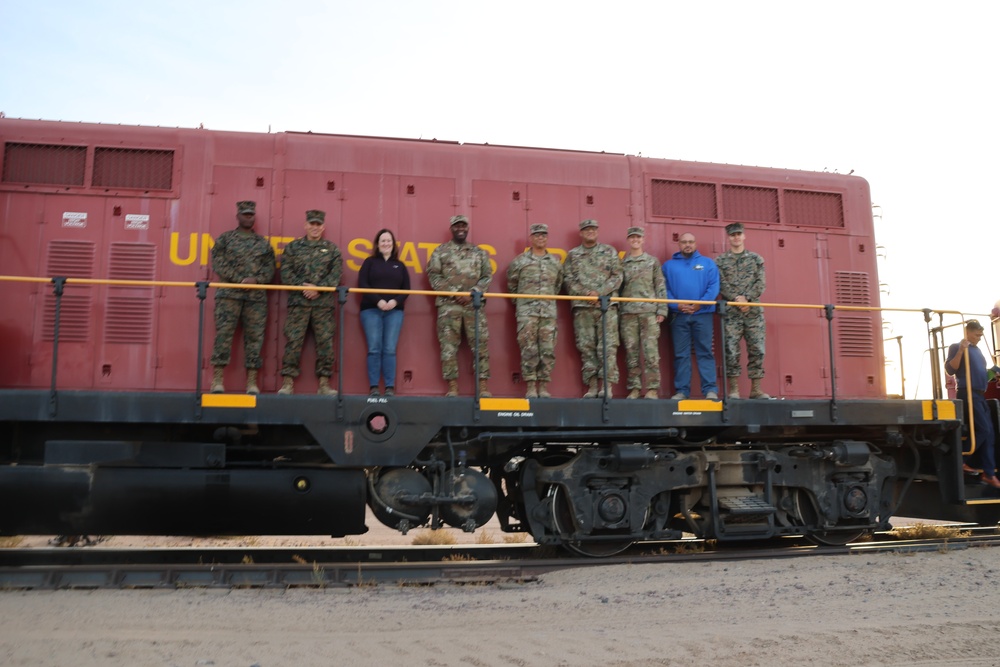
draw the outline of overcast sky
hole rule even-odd
[[[999,38],[1000,2],[807,1],[563,2],[306,1],[215,3],[180,0],[160,4],[104,0],[24,2],[0,1],[0,110],[9,117],[255,131],[302,131],[426,138],[618,152],[662,158],[853,173],[868,179],[878,211],[877,240],[885,248],[883,305],[986,313],[1000,296],[997,244]],[[895,333],[906,328],[891,315]]]

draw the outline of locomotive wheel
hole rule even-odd
[[[821,546],[843,546],[849,543],[857,541],[862,537],[870,534],[870,530],[861,527],[861,529],[840,531],[830,531],[808,530],[805,536],[812,542]],[[795,495],[795,512],[804,527],[809,528],[818,524],[819,518],[811,501],[805,491],[799,490]]]
[[[567,540],[561,543],[568,550],[582,556],[598,558],[612,556],[622,552],[632,545],[633,541],[629,539],[618,540],[596,541],[575,541]],[[556,531],[561,534],[570,534],[575,532],[571,509],[569,503],[565,497],[565,492],[560,485],[551,485],[547,495],[550,501],[553,525]],[[612,535],[615,533],[599,532],[594,535]]]

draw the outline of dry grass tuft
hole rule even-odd
[[[476,533],[476,537],[475,542],[478,544],[495,544],[495,539],[491,531],[482,530]]]
[[[6,537],[0,537],[0,548],[16,548],[23,542],[24,538],[23,536],[8,536]]]
[[[917,523],[911,526],[906,526],[895,528],[888,533],[898,539],[910,540],[919,539],[939,539],[960,538],[969,537],[972,533],[967,530],[962,530],[959,526]]]
[[[529,542],[530,535],[527,533],[520,532],[522,533],[512,533],[504,534],[503,539],[504,544],[517,544]]]
[[[416,534],[412,541],[412,545],[426,545],[430,546],[439,545],[455,545],[457,542],[456,538],[449,532],[442,530],[423,529]]]

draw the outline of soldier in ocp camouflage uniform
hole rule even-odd
[[[334,396],[337,392],[329,384],[334,359],[333,342],[336,331],[335,310],[336,292],[311,289],[317,287],[335,287],[339,285],[342,273],[342,259],[340,250],[334,243],[323,238],[325,227],[325,211],[310,210],[306,212],[306,235],[291,242],[284,248],[281,264],[281,281],[287,285],[302,285],[306,290],[288,292],[288,309],[284,333],[286,340],[281,375],[285,377],[279,394],[292,394],[294,390],[294,378],[298,376],[302,349],[307,330],[311,323],[316,345],[315,372],[319,379],[319,394]]]
[[[435,248],[431,255],[427,268],[427,275],[433,291],[461,293],[453,297],[438,296],[435,301],[438,310],[437,331],[441,352],[442,376],[449,383],[446,395],[450,397],[458,395],[458,372],[457,355],[463,328],[470,347],[474,346],[476,314],[470,292],[486,292],[492,279],[492,269],[488,254],[480,248],[467,242],[469,223],[467,216],[457,215],[450,218],[450,228],[452,240]],[[479,392],[481,397],[491,397],[486,384],[490,375],[488,348],[489,334],[485,315],[482,308],[478,314],[479,326]]]
[[[637,399],[640,395],[645,375],[646,399],[657,399],[660,386],[659,347],[660,326],[669,311],[666,303],[620,302],[621,339],[626,351],[628,399]],[[658,259],[644,252],[644,229],[640,227],[630,227],[627,232],[629,250],[622,261],[624,277],[620,295],[624,297],[666,299],[666,283]]]
[[[261,352],[267,315],[267,292],[263,290],[249,290],[234,288],[221,288],[216,291],[214,312],[216,333],[211,360],[214,370],[211,392],[224,393],[224,370],[230,361],[232,341],[238,323],[242,322],[245,360],[247,371],[246,392],[252,394],[260,393],[257,384],[258,372],[262,365]],[[275,257],[273,249],[265,238],[254,231],[256,203],[252,201],[239,201],[237,205],[238,228],[223,233],[217,238],[211,251],[212,267],[223,282],[252,285],[270,283],[275,270]]]
[[[557,338],[556,317],[556,301],[545,299],[514,299],[518,341],[521,351],[522,376],[526,383],[526,398],[551,398],[548,388],[555,362],[555,347]],[[556,295],[563,284],[563,268],[558,258],[547,251],[548,227],[544,224],[534,224],[529,227],[531,247],[512,261],[507,270],[508,292],[518,294]]]
[[[750,398],[770,399],[759,384],[764,376],[765,334],[765,321],[762,307],[736,306],[727,308],[724,326],[726,339],[725,358],[729,398],[741,398],[738,383],[741,374],[740,353],[740,338],[746,340],[748,376],[751,380]],[[720,299],[726,301],[758,303],[766,286],[764,262],[760,255],[745,249],[744,226],[740,223],[733,223],[725,227],[731,248],[716,259],[720,275]]]
[[[619,339],[619,333],[617,305],[613,302],[606,312],[606,327],[608,376],[605,380],[603,388],[598,389],[598,378],[604,374],[602,330],[602,314],[596,297],[617,294],[622,282],[622,266],[617,250],[608,245],[598,243],[598,221],[591,219],[581,221],[579,227],[582,243],[568,252],[564,267],[564,282],[568,295],[593,297],[593,300],[573,300],[572,305],[575,338],[577,347],[581,354],[583,382],[589,387],[583,398],[590,398],[607,395],[611,397],[611,386],[619,380],[616,356]]]

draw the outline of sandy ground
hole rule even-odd
[[[734,562],[602,567],[552,573],[533,583],[483,586],[377,587],[316,590],[233,590],[0,592],[0,665],[132,665],[257,667],[327,665],[389,666],[404,665],[494,667],[712,665],[716,667],[766,665],[1000,665],[1000,645],[994,642],[1000,625],[1000,549],[974,548],[946,553],[862,555]],[[410,544],[421,530],[404,537],[371,524],[371,534],[347,539],[349,544]],[[345,539],[238,537],[230,544],[342,545]],[[101,546],[200,544],[192,538],[113,538]],[[497,543],[504,537],[496,526],[484,528]],[[458,542],[484,539],[451,531]],[[26,543],[44,545],[47,538],[32,538]]]

